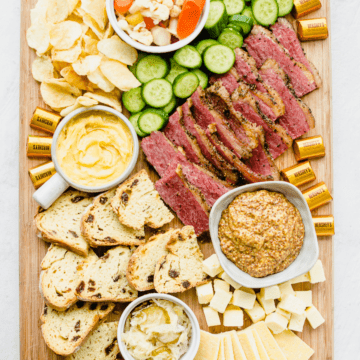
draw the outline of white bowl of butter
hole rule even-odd
[[[94,107],[77,109],[64,118],[56,130],[53,137],[53,145],[51,151],[52,159],[57,173],[52,177],[38,190],[34,193],[33,197],[43,208],[47,208],[70,186],[81,191],[94,193],[106,191],[118,185],[128,177],[136,165],[139,153],[139,144],[137,135],[133,127],[124,115],[109,107],[99,105]]]
[[[200,342],[200,327],[195,315],[189,307],[183,302],[174,296],[163,294],[152,293],[141,297],[129,304],[122,314],[119,322],[118,333],[118,342],[121,353],[125,360],[136,360],[145,354],[152,354],[149,358],[160,359],[166,358],[163,353],[171,354],[171,358],[185,360],[193,360],[198,350]]]

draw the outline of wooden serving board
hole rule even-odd
[[[20,226],[20,332],[21,360],[47,360],[62,359],[46,347],[41,335],[40,324],[40,316],[44,304],[39,288],[40,263],[46,252],[48,245],[44,242],[38,239],[33,221],[38,206],[32,198],[34,188],[28,175],[28,169],[45,161],[30,159],[26,157],[26,142],[29,134],[42,134],[29,128],[29,122],[36,106],[45,107],[40,94],[39,85],[31,76],[31,65],[36,53],[26,45],[26,31],[30,24],[30,11],[35,5],[37,0],[22,0],[21,15],[21,56],[20,93]],[[323,87],[306,96],[304,100],[313,111],[316,121],[316,128],[310,132],[307,136],[322,134],[326,147],[326,158],[310,161],[318,179],[302,188],[306,188],[324,180],[331,192],[333,188],[332,137],[331,84],[331,57],[330,44],[330,38],[324,41],[309,42],[303,44],[308,57],[316,66],[323,81]],[[313,331],[307,322],[303,332],[298,334],[303,340],[315,350],[314,360],[329,360],[333,358],[333,348],[334,342],[333,325],[333,238],[319,238],[320,256],[324,266],[327,282],[311,286],[307,284],[297,284],[298,289],[313,290],[313,302],[326,320],[325,324]],[[208,330],[203,313],[196,296],[195,288],[178,296],[191,307],[197,316],[202,329]],[[276,160],[279,169],[283,169],[296,163],[291,149]],[[330,30],[330,0],[322,0],[323,8],[313,14],[309,14],[308,18],[327,17]],[[144,168],[151,174],[151,178],[155,181],[158,177],[154,170],[150,167],[141,153],[134,173]],[[201,244],[201,248],[206,258],[214,252],[209,237]],[[333,214],[333,203],[314,211],[314,215],[324,215]],[[231,330],[220,326],[209,330],[215,333]],[[176,219],[168,227],[182,227],[181,222]],[[124,305],[118,306],[113,317],[118,318]],[[246,325],[250,325],[250,320],[246,317]]]

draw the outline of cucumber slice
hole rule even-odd
[[[165,79],[169,81],[172,85],[176,77],[182,73],[187,72],[188,70],[182,66],[178,65],[175,60],[171,58],[170,60],[171,66],[170,72],[169,73],[166,77]]]
[[[183,99],[187,98],[192,95],[192,93],[196,90],[199,85],[199,79],[197,75],[191,72],[187,72],[189,73],[180,74],[175,80],[173,85],[173,89],[175,96],[176,96]]]
[[[243,15],[249,17],[253,19],[254,24],[258,24],[254,16],[252,11],[251,6],[246,6],[244,10],[242,11],[241,15]]]
[[[136,69],[136,76],[138,80],[142,83],[146,83],[150,81],[150,80],[164,78],[168,74],[169,70],[169,66],[167,62],[162,57],[155,55],[148,55],[140,60],[137,64]]]
[[[244,34],[243,29],[240,25],[233,23],[229,23],[225,29],[225,30],[227,29],[231,29],[241,34],[242,35]]]
[[[245,7],[245,0],[224,0],[224,4],[225,4],[228,15],[232,15],[234,14],[241,13]]]
[[[278,18],[279,8],[277,3],[276,0],[253,0],[252,5],[252,11],[254,15],[254,16],[258,23],[264,26],[268,26],[274,24]]]
[[[204,52],[209,46],[218,44],[218,42],[216,40],[212,39],[204,39],[206,40],[201,40],[196,46],[197,51],[201,54],[199,55],[203,55]]]
[[[142,52],[139,51],[138,54],[137,60],[133,65],[129,66],[129,70],[134,74],[135,77],[136,75],[136,67],[139,61],[143,58],[149,54]]]
[[[204,64],[208,70],[217,74],[221,74],[225,73],[231,69],[234,64],[235,60],[235,54],[233,50],[227,46],[219,44],[221,45],[214,45],[205,50],[204,57]]]
[[[251,30],[253,26],[253,22],[252,18],[243,15],[235,14],[237,15],[232,15],[229,19],[230,24],[235,24],[241,27],[243,31],[244,34],[248,34]]]
[[[190,45],[187,45],[182,48],[178,49],[175,53],[173,58],[177,63],[179,65],[188,68],[199,68],[202,64],[202,60],[201,56],[194,46]]]
[[[176,100],[175,96],[173,96],[170,102],[164,107],[162,109],[165,113],[170,114],[175,108],[177,104],[177,100]]]
[[[143,99],[141,94],[142,92],[141,86],[137,88],[134,88],[128,91],[123,93],[122,97],[122,101],[124,106],[128,111],[132,113],[136,113],[140,112],[144,108],[146,104]]]
[[[212,1],[210,5],[209,15],[204,27],[208,32],[211,38],[217,38],[226,26],[228,22],[228,16],[225,5],[222,1]]]
[[[156,131],[160,130],[164,127],[167,122],[168,118],[168,114],[167,114],[163,111],[159,109],[148,109],[141,113],[141,114],[138,119],[138,126],[140,130],[141,131],[147,135],[154,131]]]
[[[198,77],[199,81],[199,85],[204,89],[208,86],[208,78],[207,74],[206,74],[202,71],[198,69],[197,69],[190,71],[193,73]]]
[[[138,126],[138,120],[141,114],[142,114],[140,111],[139,113],[133,114],[129,119],[130,122],[133,126],[138,136],[143,137],[147,135],[147,134],[141,131]]]
[[[165,107],[171,100],[173,96],[172,85],[170,82],[164,79],[153,79],[144,85],[142,91],[142,96],[147,105],[157,108]]]
[[[225,29],[220,35],[218,39],[219,43],[227,46],[231,48],[231,49],[240,48],[243,44],[243,37],[240,33],[235,31],[236,30],[229,29]]]
[[[278,4],[279,10],[279,14],[277,15],[281,17],[290,13],[292,10],[294,3],[294,1],[292,0],[276,0]]]

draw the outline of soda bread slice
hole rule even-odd
[[[162,256],[157,263],[155,272],[154,283],[156,291],[160,293],[173,293],[182,292],[194,287],[207,283],[210,279],[208,275],[204,272],[202,267],[203,255],[200,250],[194,230],[193,226],[186,226],[181,229],[177,229],[172,235],[166,247],[170,254]]]
[[[76,289],[80,282],[81,275],[89,264],[95,262],[98,258],[96,254],[91,250],[86,258],[76,254],[66,249],[53,244],[49,247],[48,251],[41,264],[42,271],[40,275],[40,290],[45,299],[45,301],[55,309],[59,311],[64,311],[77,301],[76,293]]]
[[[93,198],[89,194],[75,190],[71,190],[66,192],[62,195],[46,210],[39,208],[38,214],[35,217],[35,223],[37,228],[41,233],[44,240],[66,248],[82,256],[87,256],[89,250],[89,246],[85,238],[81,235],[80,224],[81,217],[87,206],[91,204]]]
[[[142,170],[136,174],[118,187],[115,195],[111,201],[111,204],[121,223],[134,229],[140,230],[145,224],[152,228],[159,228],[171,221],[174,217],[169,210],[164,204],[155,188],[153,183],[145,170]]]
[[[80,300],[96,302],[101,301],[130,302],[136,299],[138,295],[137,291],[130,286],[126,277],[126,272],[132,252],[128,247],[119,246],[109,250],[105,255],[87,268],[76,291],[77,296]]]
[[[114,360],[123,359],[120,353],[117,340],[117,334],[118,322],[108,322],[101,324],[94,330],[92,332],[85,342],[84,342],[79,350],[75,353],[66,357],[65,360]]]
[[[121,223],[111,207],[111,200],[114,196],[116,191],[116,187],[96,197],[93,202],[86,210],[82,217],[81,224],[81,230],[82,234],[87,240],[92,247],[105,246],[125,245],[130,246],[137,246],[145,243],[145,237],[144,226],[139,230],[135,230],[126,226]]]
[[[166,246],[170,239],[172,234],[177,230],[171,229],[165,233],[152,236],[145,245],[138,247],[131,256],[127,270],[127,278],[131,286],[132,286],[139,291],[145,291],[154,289],[154,277],[156,264],[160,258],[168,253]]]
[[[108,303],[86,303],[79,301],[64,312],[60,312],[47,305],[45,305],[43,313],[40,319],[42,323],[41,328],[44,339],[49,348],[59,355],[66,356],[72,354],[79,348],[89,335],[92,329],[94,329],[98,322],[107,316],[112,311],[116,304]]]

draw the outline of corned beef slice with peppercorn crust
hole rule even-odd
[[[209,82],[210,84],[214,84],[217,82],[221,82],[221,84],[225,87],[227,91],[231,94],[237,89],[238,85],[239,77],[235,68],[232,68],[226,73],[222,75],[215,75],[210,78]]]

